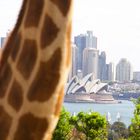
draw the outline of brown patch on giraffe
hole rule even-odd
[[[19,119],[19,122],[17,130],[14,137],[14,140],[42,140],[44,136],[46,131],[47,131],[48,127],[48,121],[44,118],[39,118],[34,116],[33,114],[29,113],[24,115]]]
[[[27,41],[26,39],[23,45],[21,54],[18,62],[17,65],[18,70],[22,73],[25,78],[28,79],[34,67],[37,57],[37,45],[35,40],[31,40],[27,39]]]
[[[11,51],[11,56],[14,62],[15,60],[20,47],[21,38],[21,34],[17,34],[16,38],[15,38],[11,44],[11,46],[13,49]]]
[[[58,96],[58,100],[55,108],[55,115],[58,116],[59,116],[61,108],[62,102],[63,102],[64,92],[64,87],[62,87],[60,91]]]
[[[18,31],[21,25],[24,15],[26,9],[26,5],[28,1],[29,0],[24,0],[21,8],[20,14],[19,14],[17,22],[14,29],[10,35],[8,35],[8,41],[6,41],[6,44],[4,48],[2,58],[1,59],[0,70],[0,72],[2,68],[5,64],[5,63],[7,60],[9,56],[9,54],[10,54],[12,49],[14,49],[14,46],[16,41],[14,41],[18,39],[17,38],[18,34],[17,36],[18,32]]]
[[[19,111],[22,105],[23,101],[23,92],[21,86],[19,85],[17,81],[14,81],[9,94],[8,99],[8,103],[17,111]]]
[[[58,28],[49,15],[46,15],[42,30],[41,37],[40,42],[41,40],[40,44],[41,42],[41,47],[44,48],[50,45],[55,39],[56,38],[59,31],[59,29]]]
[[[66,66],[69,66],[71,58],[71,22],[69,26],[68,26],[66,34],[67,34],[66,38],[67,44],[66,43],[67,46],[67,50],[66,48],[67,52],[67,57],[66,62]]]
[[[29,0],[28,9],[27,14],[25,20],[25,27],[29,27],[34,26],[32,27],[37,27],[40,21],[41,16],[43,11],[44,4],[44,0]]]
[[[45,62],[41,62],[40,67],[35,79],[31,85],[31,87],[28,94],[28,98],[30,101],[34,101],[45,102],[47,100],[49,100],[52,95],[53,95],[57,85],[59,81],[60,75],[60,73],[59,73],[62,57],[61,53],[61,49],[59,47],[54,53],[49,61]]]
[[[1,68],[0,71],[0,98],[3,98],[5,95],[8,85],[10,82],[12,75],[12,73],[10,65],[7,63],[4,65],[5,66]]]
[[[0,106],[0,140],[6,140],[8,136],[12,121],[12,119],[4,110],[2,106]]]
[[[71,4],[71,0],[51,0],[59,9],[62,13],[64,17],[65,16],[66,16],[69,10]]]

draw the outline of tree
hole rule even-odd
[[[116,140],[127,139],[128,137],[128,130],[123,122],[116,121],[118,122],[114,122],[111,127],[109,133],[109,140]]]
[[[105,140],[107,140],[107,122],[105,118],[106,117],[101,116],[100,114],[96,112],[92,112],[88,113],[81,112],[76,115],[78,116],[75,116],[71,117],[70,123],[74,126],[76,130],[75,131],[79,132],[81,135],[80,139],[85,140],[102,140],[100,139]]]
[[[140,140],[140,97],[137,102],[135,104],[134,117],[132,118],[132,122],[129,128],[130,134],[130,138],[133,140]]]
[[[132,100],[135,105],[135,106],[139,104],[140,104],[140,97],[136,99],[132,99]]]
[[[70,113],[68,112],[63,108],[61,112],[60,118],[56,127],[55,131],[54,131],[52,140],[69,140],[71,136],[72,128],[73,128],[72,125],[71,126],[69,122],[71,115],[70,117]]]

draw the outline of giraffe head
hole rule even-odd
[[[66,82],[67,77],[70,64],[71,57],[70,46],[71,22],[71,18],[72,0],[24,0],[21,9],[17,22],[14,29],[10,35],[7,41],[2,55],[0,67],[0,136],[1,140],[49,140],[55,127],[58,120],[60,110],[63,99],[64,93],[64,86]]]

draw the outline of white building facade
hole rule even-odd
[[[98,62],[99,50],[92,48],[85,48],[83,52],[83,76],[86,76],[88,74],[93,73],[94,78],[97,79],[98,77]]]
[[[114,65],[111,61],[108,65],[108,80],[110,81],[114,81],[115,80],[114,73]]]
[[[71,44],[72,49],[71,54],[72,52],[71,62],[72,62],[71,66],[71,70],[69,74],[69,77],[70,79],[77,74],[78,60],[78,48],[75,44]]]
[[[122,58],[119,62],[116,67],[116,80],[122,82],[127,82],[133,80],[133,72],[131,63],[128,61],[126,60],[128,59]]]
[[[93,32],[91,31],[87,31],[86,36],[86,47],[90,48],[94,48],[97,49],[97,37],[93,36]]]

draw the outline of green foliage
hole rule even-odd
[[[70,123],[75,127],[76,131],[81,133],[82,137],[81,139],[86,140],[99,140],[101,139],[106,140],[107,138],[107,123],[105,117],[101,116],[99,113],[93,112],[87,113],[81,112],[76,116],[71,117]]]
[[[132,100],[135,105],[135,106],[139,104],[140,104],[140,97],[136,99],[134,99]]]
[[[130,138],[133,140],[140,140],[140,99],[139,101],[140,98],[139,98],[135,105],[136,109],[135,107],[134,113],[134,117],[132,118],[132,122],[129,129],[130,133]]]
[[[128,132],[128,130],[123,122],[117,122],[119,121],[115,122],[114,122],[110,128],[109,131],[108,139],[111,140],[118,140],[127,139],[129,135]]]
[[[69,112],[68,112],[63,108],[61,112],[60,118],[57,125],[55,130],[53,136],[52,140],[68,140],[70,137],[72,129],[73,128],[72,125],[69,124],[70,117],[71,117]]]

